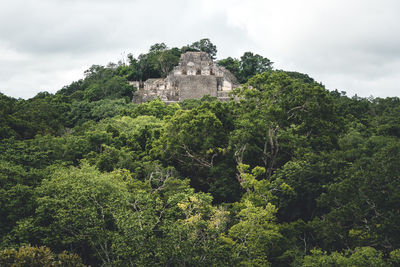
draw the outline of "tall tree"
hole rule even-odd
[[[240,76],[241,82],[246,81],[252,77],[253,76],[272,69],[272,66],[273,62],[272,62],[267,58],[265,58],[257,54],[253,54],[252,52],[245,52],[241,58],[240,64],[241,66],[241,78]]]
[[[192,49],[198,51],[206,52],[210,57],[211,59],[215,59],[216,57],[217,52],[217,48],[208,38],[204,38],[191,44],[190,47]]]
[[[218,64],[224,67],[233,73],[239,81],[241,83],[246,83],[249,79],[257,74],[261,74],[263,72],[272,70],[273,63],[267,58],[265,58],[257,54],[253,54],[252,52],[245,52],[240,59],[236,59],[229,57],[225,59],[218,61]]]

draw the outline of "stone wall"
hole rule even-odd
[[[208,95],[216,97],[217,95],[215,88],[217,88],[217,82],[215,78],[210,76],[191,76],[187,75],[189,76],[184,76],[180,77],[179,86],[179,100],[192,99],[198,99],[204,96],[204,95]]]

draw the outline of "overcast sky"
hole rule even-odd
[[[13,97],[29,98],[41,91],[55,92],[73,81],[83,77],[83,72],[94,64],[104,65],[124,59],[129,52],[136,56],[145,52],[153,43],[164,42],[169,46],[182,46],[204,38],[209,38],[218,48],[218,60],[230,56],[238,58],[246,51],[257,53],[272,60],[275,68],[306,73],[332,90],[346,91],[349,96],[356,94],[365,97],[372,95],[376,97],[400,96],[400,0],[283,0],[277,1],[261,0],[69,0],[0,0],[0,92]]]

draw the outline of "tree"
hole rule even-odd
[[[39,239],[41,244],[51,247],[57,251],[73,248],[73,252],[77,253],[83,257],[88,264],[110,264],[113,260],[112,248],[111,246],[113,237],[116,233],[116,215],[128,208],[129,194],[122,176],[117,173],[104,174],[85,164],[81,168],[57,168],[49,180],[45,180],[41,186],[36,189],[37,197],[37,207],[34,218],[24,219],[15,230],[14,238],[21,241],[36,243]]]
[[[219,65],[224,67],[228,70],[237,78],[239,78],[241,74],[241,70],[240,61],[231,57],[228,57],[228,58],[220,60],[218,62]]]
[[[127,108],[122,111],[123,115],[127,115],[133,118],[140,116],[146,115],[147,116],[151,116],[155,117],[159,119],[164,119],[164,117],[174,115],[175,112],[180,109],[181,103],[179,105],[177,104],[172,104],[166,105],[163,101],[158,98],[151,101],[143,103],[139,105],[135,105],[131,107]]]
[[[317,249],[312,250],[310,255],[305,256],[302,266],[305,267],[330,266],[345,266],[364,267],[362,266],[381,267],[392,266],[391,262],[383,259],[382,253],[371,247],[358,247],[354,251],[348,250],[343,253],[335,252],[329,255],[325,252]]]
[[[208,38],[204,38],[191,44],[190,47],[192,49],[196,51],[200,51],[205,52],[210,56],[210,58],[214,60],[216,57],[217,52],[217,48]]]
[[[174,54],[172,50],[167,50],[159,53],[157,60],[158,62],[158,66],[162,74],[162,77],[165,78],[173,68],[174,66],[178,65],[179,59],[179,55]]]
[[[290,159],[294,152],[301,147],[311,146],[312,148],[327,149],[335,147],[337,140],[336,134],[342,130],[341,119],[335,112],[334,106],[328,92],[318,84],[306,84],[296,79],[292,79],[286,74],[279,72],[265,72],[253,77],[248,83],[250,87],[244,86],[235,90],[235,95],[240,99],[235,122],[235,129],[230,139],[232,149],[249,160],[248,164],[255,166],[259,165],[265,167],[270,177],[277,166],[281,166]]]
[[[168,49],[167,45],[164,43],[157,43],[153,45],[152,45],[149,50],[150,54],[152,52],[160,52],[164,51]]]
[[[237,79],[238,79],[240,83],[246,83],[249,79],[257,74],[260,74],[266,71],[271,71],[273,62],[272,62],[267,58],[265,58],[257,54],[253,54],[252,52],[245,52],[240,60],[229,57],[225,59],[218,61],[218,64],[224,67],[234,74]],[[288,72],[287,74],[290,76],[303,78],[304,75],[292,73]]]
[[[269,179],[259,179],[259,177],[265,175],[266,169],[258,166],[249,171],[249,166],[244,164],[237,165],[238,173],[238,179],[242,188],[246,191],[240,202],[235,204],[238,210],[237,217],[239,221],[230,228],[227,235],[221,235],[224,242],[231,246],[234,257],[238,265],[247,266],[270,266],[270,257],[275,255],[278,249],[277,245],[282,238],[277,224],[275,215],[277,211],[276,207],[270,203],[272,196],[273,184],[272,187]],[[284,182],[280,186],[282,190],[289,190],[291,189]]]
[[[397,207],[400,202],[400,184],[399,180],[400,174],[399,162],[400,148],[400,143],[393,138],[374,136],[361,142],[347,143],[349,147],[338,156],[346,160],[345,168],[335,180],[327,186],[328,191],[319,198],[319,205],[329,211],[320,219],[315,220],[315,227],[322,245],[325,250],[334,250],[346,247],[353,248],[357,246],[372,246],[385,252],[397,249],[400,245],[400,239],[396,233],[400,222],[397,213]]]
[[[7,96],[1,93],[0,94],[0,139],[3,139],[15,136],[17,136],[16,127],[17,129],[18,122],[12,115],[15,111],[17,104],[18,101],[15,99]]]
[[[189,181],[174,178],[173,174],[169,169],[155,168],[148,179],[143,182],[134,182],[131,187],[132,193],[132,207],[134,212],[120,217],[117,224],[121,232],[114,244],[115,249],[120,258],[116,261],[116,265],[151,266],[159,265],[182,266],[197,266],[226,264],[230,259],[224,248],[219,246],[219,235],[226,230],[229,214],[224,208],[211,206],[212,196],[201,192],[195,193],[193,188],[189,188]]]
[[[190,110],[178,110],[169,120],[159,141],[159,145],[157,149],[163,159],[176,167],[183,177],[190,177],[192,186],[196,189],[211,193],[210,188],[214,188],[213,194],[215,198],[221,199],[223,195],[229,196],[229,192],[234,200],[238,193],[238,184],[232,181],[232,175],[234,175],[234,170],[231,166],[231,171],[227,172],[226,167],[234,164],[230,157],[226,155],[228,143],[228,134],[232,129],[232,118],[229,110],[229,106],[218,101],[206,102]]]
[[[35,267],[50,266],[59,267],[66,266],[64,267],[71,266],[84,267],[81,259],[78,255],[69,253],[65,251],[59,254],[52,253],[48,247],[40,246],[42,247],[21,246],[18,250],[11,248],[0,251],[0,265],[5,267],[12,266],[28,266]]]
[[[241,70],[241,76],[238,78],[243,82],[244,82],[248,80],[255,75],[272,69],[272,66],[273,62],[272,62],[267,58],[265,58],[257,54],[253,54],[252,52],[245,52],[241,58],[240,64]]]

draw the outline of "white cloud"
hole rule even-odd
[[[400,78],[398,74],[400,65],[400,19],[396,13],[400,8],[400,2],[393,0],[322,0],[283,0],[279,1],[263,0],[218,0],[172,0],[168,1],[146,0],[97,0],[2,0],[0,6],[0,91],[16,97],[30,97],[43,90],[53,92],[83,76],[83,70],[94,64],[106,64],[110,61],[118,61],[124,53],[132,53],[136,56],[145,51],[155,42],[164,42],[171,46],[182,46],[206,37],[211,39],[218,47],[218,59],[230,56],[239,57],[246,51],[253,51],[271,59],[277,68],[300,71],[306,73],[325,84],[330,89],[346,90],[350,94],[382,96],[399,95],[397,88]]]
[[[365,96],[372,95],[379,96],[399,95],[397,88],[399,81],[398,73],[400,62],[400,36],[396,35],[400,30],[400,25],[397,11],[400,10],[400,2],[392,1],[372,1],[350,0],[320,1],[316,0],[306,1],[285,0],[279,1],[267,1],[257,0],[253,1],[242,1],[228,8],[229,23],[245,29],[249,34],[250,38],[258,45],[256,50],[276,62],[275,67],[295,70],[307,73],[326,84],[329,89],[341,89],[346,90],[350,93]]]

